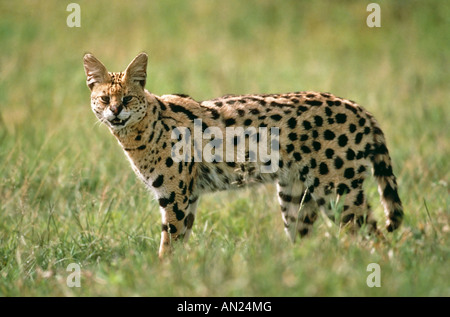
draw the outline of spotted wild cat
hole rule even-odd
[[[170,95],[156,96],[145,89],[146,79],[147,55],[141,52],[128,66],[124,72],[110,73],[100,61],[90,54],[84,55],[84,65],[88,86],[91,91],[91,107],[98,119],[106,125],[118,140],[138,177],[153,191],[158,200],[162,216],[162,233],[159,253],[162,257],[171,247],[171,242],[182,238],[187,241],[192,229],[199,197],[202,193],[231,189],[251,184],[276,182],[281,212],[286,232],[293,241],[298,231],[301,237],[309,232],[321,208],[330,215],[330,202],[340,200],[343,205],[340,222],[356,230],[364,225],[372,232],[378,229],[361,187],[369,169],[373,169],[387,218],[386,226],[388,231],[394,231],[402,223],[403,211],[390,158],[383,133],[373,116],[353,101],[337,97],[329,93],[303,92],[280,94],[255,94],[235,96],[229,95],[216,99],[199,102],[185,95]],[[276,138],[269,137],[269,130],[275,132]],[[196,135],[195,129],[201,133],[200,139]],[[269,152],[278,156],[263,156]],[[179,147],[184,144],[186,153]],[[266,152],[260,150],[266,146]]]

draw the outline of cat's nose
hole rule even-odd
[[[110,107],[109,106],[111,112],[116,116],[118,116],[122,110],[123,109],[123,105],[121,104],[111,104]]]

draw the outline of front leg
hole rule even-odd
[[[159,252],[159,257],[163,258],[166,253],[170,253],[172,249],[172,245],[174,241],[181,240],[187,241],[191,231],[195,217],[196,208],[198,201],[197,197],[190,197],[182,192],[173,191],[167,196],[159,198],[160,209],[162,216],[162,227],[161,240]]]

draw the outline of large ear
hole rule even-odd
[[[125,76],[126,80],[132,81],[135,82],[137,81],[144,88],[145,86],[147,73],[146,71],[147,67],[148,55],[145,53],[140,53],[140,54],[136,56],[133,60],[128,66],[125,71]]]
[[[90,90],[94,89],[93,88],[94,84],[107,82],[110,78],[107,70],[105,66],[96,58],[91,54],[85,54],[83,59],[84,63],[84,67],[87,78],[87,84]]]

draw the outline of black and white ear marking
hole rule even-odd
[[[103,83],[109,81],[109,74],[105,66],[95,57],[91,54],[85,54],[83,59],[84,65],[85,73],[87,77],[87,85],[91,91],[96,83]]]
[[[145,53],[140,53],[140,54],[136,56],[133,60],[128,66],[125,71],[125,78],[130,81],[139,82],[140,85],[144,88],[145,86],[147,74],[146,70],[147,68],[148,55]]]

